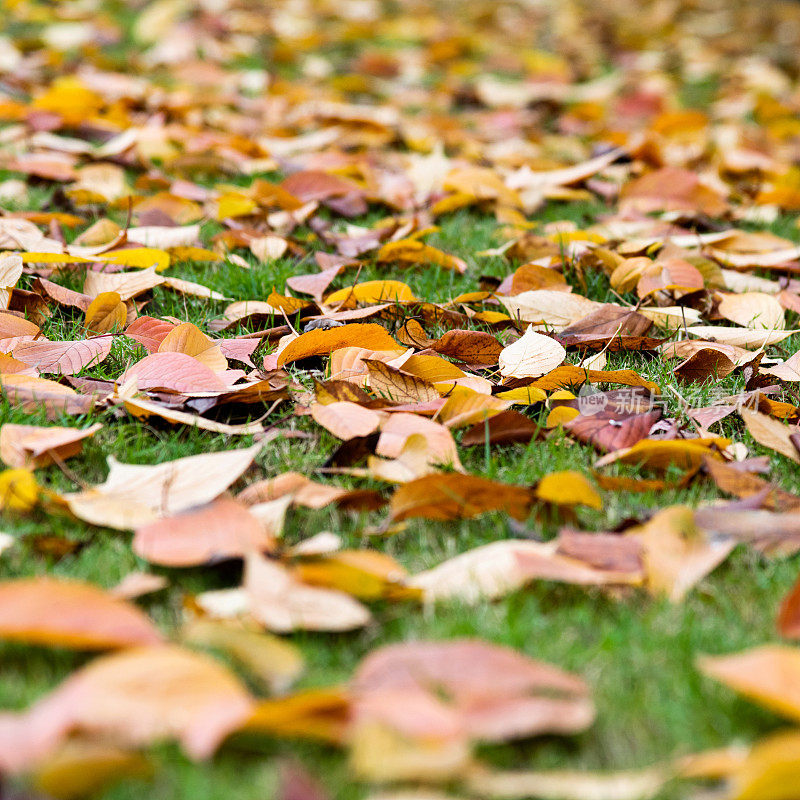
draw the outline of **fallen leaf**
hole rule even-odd
[[[535,332],[530,325],[524,335],[515,342],[503,349],[499,355],[498,360],[501,376],[519,378],[528,377],[539,377],[550,372],[561,364],[566,357],[566,351],[563,346],[553,339]]]
[[[271,532],[264,531],[257,518],[250,513],[245,506],[229,498],[221,497],[207,506],[187,511],[179,515],[162,518],[136,529],[132,545],[134,552],[145,560],[162,566],[177,567],[194,566],[231,558],[241,558],[252,552],[274,550],[275,540]]]
[[[51,373],[59,375],[73,375],[90,366],[96,366],[104,361],[111,352],[113,337],[107,335],[76,341],[50,341],[42,340],[30,342],[22,342],[13,349],[14,358],[37,369],[41,373]]]
[[[56,689],[25,712],[0,715],[3,769],[18,772],[46,758],[58,748],[69,733],[76,731],[135,747],[170,738],[177,738],[189,757],[201,759],[211,756],[225,737],[244,722],[252,711],[253,701],[237,679],[222,666],[208,657],[170,645],[134,648],[99,658],[74,673]]]
[[[800,720],[800,683],[796,677],[800,672],[800,649],[784,645],[775,644],[759,646],[736,654],[717,656],[706,656],[697,661],[700,671],[740,694],[774,712],[795,721]]]
[[[778,452],[795,462],[800,464],[800,455],[790,439],[794,432],[792,427],[786,425],[779,421],[757,411],[743,407],[738,410],[740,415],[744,421],[748,431],[758,443],[770,449]]]
[[[100,649],[119,648],[158,644],[163,638],[150,620],[139,610],[125,601],[114,597],[94,585],[45,577],[0,582],[0,638],[32,644],[79,649]]]
[[[394,350],[398,348],[398,344],[386,331],[382,326],[375,324],[363,324],[356,323],[326,330],[318,329],[302,334],[292,341],[281,352],[276,366],[280,367],[292,362],[313,356],[328,356],[332,351],[345,347],[356,346],[379,350]]]
[[[7,423],[0,428],[0,457],[6,465],[30,470],[50,464],[56,461],[61,462],[80,453],[83,445],[83,440],[92,437],[103,426],[98,423],[84,429],[57,427],[44,427]]]
[[[204,619],[196,619],[183,627],[181,633],[183,641],[193,645],[213,648],[229,654],[272,693],[285,693],[304,671],[304,660],[300,650],[294,645],[275,636],[227,623]]]
[[[505,484],[474,476],[461,474],[439,474],[426,476],[402,485],[395,490],[390,503],[391,518],[396,521],[418,517],[436,520],[446,520],[473,517],[488,511],[503,511],[517,519],[524,519],[528,515],[533,495],[528,488]]]
[[[102,334],[120,331],[124,328],[127,320],[127,308],[118,293],[112,291],[98,294],[91,302],[86,310],[84,328],[88,333]]]
[[[110,456],[109,460],[110,472],[104,483],[83,491],[62,496],[73,513],[88,523],[124,530],[134,529],[148,524],[160,518],[176,514],[211,501],[220,495],[246,471],[261,448],[261,443],[249,448],[194,455],[153,465],[137,465],[120,463]]]

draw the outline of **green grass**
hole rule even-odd
[[[767,561],[742,548],[678,605],[630,589],[612,597],[600,591],[539,582],[500,601],[468,609],[452,603],[424,609],[412,604],[376,604],[374,625],[348,635],[298,633],[291,637],[306,655],[308,669],[299,686],[328,685],[346,681],[362,656],[385,643],[426,638],[478,637],[509,646],[583,675],[592,687],[599,715],[594,726],[579,736],[546,738],[480,750],[480,755],[497,767],[618,769],[646,765],[703,748],[756,739],[781,725],[780,720],[698,674],[694,660],[703,653],[726,653],[774,639],[776,606],[798,575],[798,559]],[[126,780],[106,791],[106,798],[253,799],[273,796],[278,763],[298,757],[338,800],[365,797],[369,787],[352,783],[341,750],[295,742],[265,740],[261,743],[232,741],[208,764],[192,764],[172,745],[152,750],[155,774],[149,782]],[[18,543],[0,558],[0,578],[49,573],[111,586],[130,570],[150,568],[131,552],[129,534],[87,527],[60,517],[37,514],[27,517],[4,517],[3,529],[18,536]],[[383,540],[362,533],[382,520],[383,512],[352,514],[330,508],[315,512],[293,508],[287,519],[285,538],[290,543],[327,528],[343,535],[347,546],[372,546],[386,551],[413,573],[474,546],[514,535],[504,517],[494,514],[456,524],[412,520],[403,532]],[[251,444],[249,436],[236,439],[154,422],[142,423],[103,412],[57,422],[82,427],[97,419],[106,425],[68,465],[87,484],[104,480],[108,454],[127,462],[148,463]],[[465,211],[446,218],[430,242],[466,259],[469,267],[464,277],[437,269],[414,269],[401,273],[373,266],[363,269],[360,280],[387,276],[407,281],[418,297],[439,302],[476,287],[481,274],[505,275],[515,267],[502,259],[477,257],[475,253],[496,244],[494,220]],[[460,448],[466,470],[504,481],[530,484],[554,469],[588,470],[597,457],[593,450],[556,433],[544,442],[492,448],[488,463],[483,447]],[[88,659],[86,655],[56,649],[0,644],[0,707],[21,709],[40,697]],[[281,423],[314,434],[312,439],[278,439],[263,449],[246,481],[295,469],[327,482],[372,487],[369,482],[314,475],[338,442],[303,417]],[[251,258],[251,271],[232,265],[177,265],[170,274],[202,282],[236,299],[264,298],[274,286],[281,291],[287,276],[315,269],[290,258],[260,267]],[[644,494],[605,493],[602,511],[578,511],[576,523],[586,530],[607,529],[675,502],[696,505],[719,495],[709,480],[699,476],[687,489]],[[239,566],[228,565],[206,569],[154,570],[169,577],[170,589],[140,601],[167,635],[179,627],[182,594],[233,585],[239,580]],[[157,288],[146,313],[175,315],[204,327],[222,312],[224,304],[187,299]],[[744,433],[738,418],[727,418],[720,429],[744,441],[755,453],[772,455],[773,472],[788,491],[800,491],[800,474],[785,458],[764,451]],[[652,356],[629,353],[610,356],[609,368],[630,367],[664,386],[671,377],[670,367]],[[583,225],[603,207],[559,204],[546,207],[538,220],[573,219]],[[112,377],[135,355],[135,348],[118,339],[110,362],[88,373]],[[58,558],[39,553],[37,542],[43,534],[76,541],[77,550]],[[44,330],[50,338],[69,337],[79,320],[59,310]],[[79,488],[56,467],[38,471],[43,484],[61,491]],[[27,415],[1,403],[0,422],[45,424],[44,415]],[[603,276],[590,276],[589,297],[613,300]],[[548,538],[557,531],[558,520],[531,518],[527,526]],[[720,384],[727,393],[742,389],[742,379],[733,375]],[[798,238],[791,220],[783,221],[780,232]],[[547,411],[534,407],[526,412],[542,422]],[[46,207],[51,199],[44,193],[31,204]],[[276,409],[268,422],[285,416],[287,406]],[[338,280],[338,287],[352,282],[352,271]],[[790,340],[781,349],[792,353],[799,344]],[[662,797],[678,797],[673,786]]]

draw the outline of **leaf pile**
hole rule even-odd
[[[434,1],[393,8],[379,1],[256,4],[248,0],[51,3],[15,0],[0,47],[0,506],[11,532],[0,537],[0,637],[10,660],[43,648],[101,652],[74,660],[45,693],[0,714],[0,772],[50,797],[75,798],[95,794],[116,778],[147,779],[159,771],[147,748],[171,740],[192,760],[298,737],[347,752],[346,784],[404,785],[448,785],[466,797],[649,798],[674,781],[718,780],[722,798],[778,800],[800,782],[800,734],[792,729],[743,748],[685,754],[663,749],[659,764],[632,771],[604,758],[612,772],[500,770],[485,746],[540,737],[603,737],[594,725],[614,726],[594,696],[601,679],[587,658],[551,664],[498,613],[492,635],[397,638],[397,618],[454,613],[490,615],[538,587],[547,596],[643,612],[685,602],[738,547],[758,572],[800,551],[800,495],[792,490],[800,461],[800,293],[798,101],[800,7],[738,3],[464,3],[456,14]],[[800,651],[784,643],[764,643],[736,654],[701,657],[696,670],[796,723],[800,717]],[[296,764],[282,772],[279,798],[323,798],[326,792]],[[777,611],[777,636],[800,638],[800,589],[796,584]],[[97,553],[99,539],[112,542],[102,582],[87,580],[82,551]],[[331,679],[305,681],[307,643],[328,653]],[[419,556],[413,538],[448,542]]]

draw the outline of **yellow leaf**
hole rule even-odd
[[[800,782],[800,732],[788,731],[772,735],[755,745],[738,772],[733,775],[733,790],[732,800],[795,800]]]
[[[541,500],[559,505],[586,505],[599,510],[602,506],[602,501],[599,495],[584,476],[578,472],[569,470],[547,474],[541,479],[536,489],[536,496]]]
[[[501,392],[495,395],[498,399],[508,400],[517,405],[532,405],[546,400],[547,394],[541,389],[531,386],[526,386]]]
[[[34,774],[33,781],[37,791],[57,800],[76,800],[97,794],[111,783],[124,778],[148,778],[152,772],[152,768],[145,758],[137,753],[124,750],[109,743],[78,739],[73,739],[66,742],[56,754],[48,759]]]
[[[337,305],[351,298],[357,302],[369,304],[388,301],[397,302],[415,302],[417,299],[408,285],[402,282],[393,280],[377,280],[364,282],[333,292],[325,298],[325,304],[330,305]]]
[[[118,293],[112,291],[98,294],[90,304],[86,312],[84,326],[85,330],[90,333],[101,334],[123,330],[127,319],[127,310]]]
[[[156,272],[162,272],[170,266],[170,255],[165,250],[143,247],[112,251],[95,257],[95,260],[118,264],[130,267],[147,268],[155,266]]]
[[[221,351],[220,346],[191,323],[184,323],[172,329],[162,341],[157,352],[180,352],[195,358],[215,372],[223,371],[228,368],[227,360]]]
[[[8,469],[0,472],[0,510],[24,512],[30,511],[36,504],[39,494],[39,487],[32,472],[20,468],[15,469]]]
[[[229,218],[248,215],[254,212],[258,207],[257,203],[252,199],[243,194],[231,192],[220,196],[217,202],[216,219],[219,221]]]

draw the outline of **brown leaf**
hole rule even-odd
[[[800,497],[784,491],[769,482],[750,473],[742,471],[723,461],[708,457],[704,462],[704,466],[719,490],[742,498],[751,497],[767,490],[763,502],[764,506],[775,511],[800,511]]]
[[[497,364],[503,345],[492,335],[482,331],[460,330],[450,330],[443,334],[441,338],[427,344],[431,349],[443,355],[460,360],[468,364],[486,366]]]
[[[797,581],[789,592],[784,598],[780,606],[777,622],[777,626],[781,636],[787,638],[796,639],[800,638],[800,581]]]
[[[424,403],[439,399],[439,392],[433,384],[423,378],[411,374],[395,368],[379,360],[366,358],[361,361],[367,367],[369,374],[369,386],[377,393],[396,403]]]
[[[674,368],[673,373],[683,381],[691,383],[704,383],[710,380],[721,380],[731,373],[737,366],[725,353],[713,348],[704,348],[697,351]]]
[[[623,416],[602,411],[591,415],[582,414],[563,423],[564,430],[582,442],[590,443],[602,452],[611,452],[630,447],[647,437],[651,429],[661,416],[660,408],[648,412]]]
[[[460,474],[441,474],[427,476],[402,485],[396,490],[390,501],[391,518],[396,521],[415,517],[438,520],[447,520],[473,517],[488,511],[502,511],[517,519],[525,519],[530,511],[532,494],[529,488],[500,483],[475,476]]]
[[[528,443],[539,432],[539,426],[528,417],[514,410],[505,410],[485,421],[476,423],[463,434],[461,444],[465,446],[471,446],[485,444],[488,431],[488,439],[490,444]]]
[[[44,577],[6,581],[0,584],[0,638],[32,644],[79,649],[105,649],[157,644],[163,639],[152,622],[136,607],[107,593],[94,585]]]

